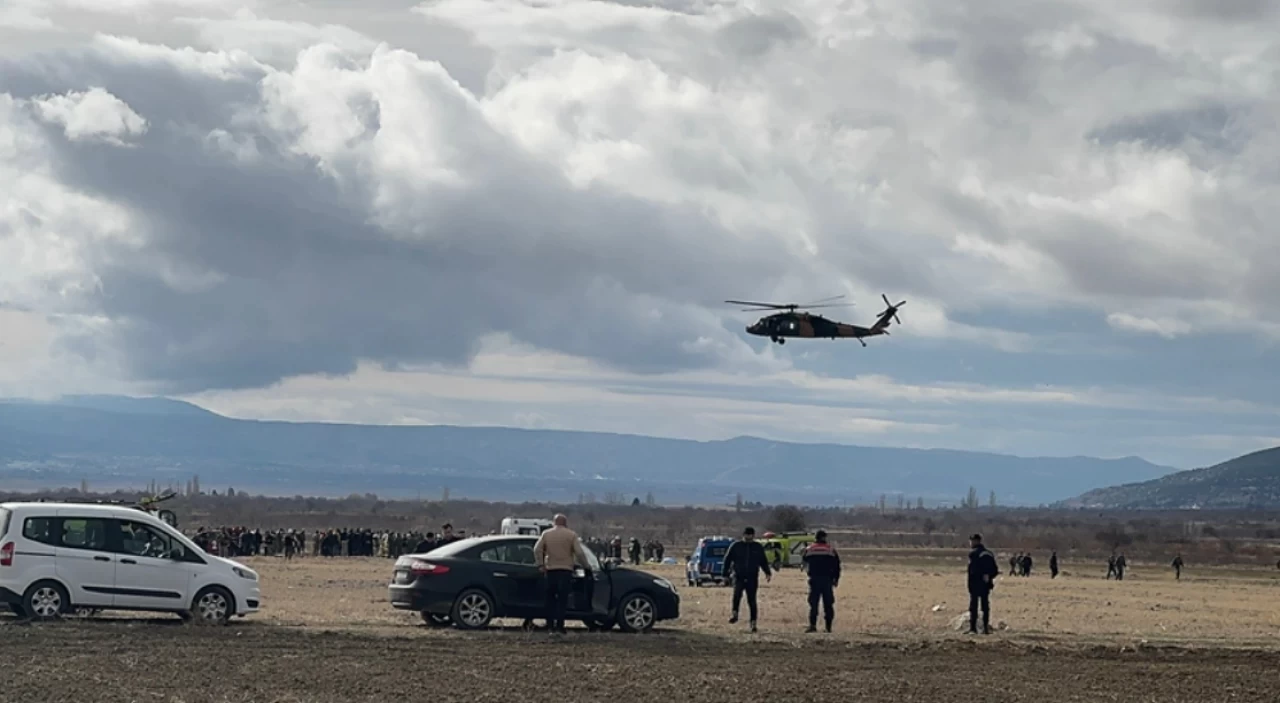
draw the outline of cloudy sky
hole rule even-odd
[[[751,2],[730,0],[245,0],[5,0],[0,14],[0,396],[106,392],[176,395],[237,417],[388,423],[492,424],[718,438],[747,434],[790,440],[995,450],[1022,454],[1140,456],[1185,468],[1280,443],[1280,100],[1280,18],[1264,0],[990,0],[957,4],[920,0]],[[758,316],[721,303],[726,297],[800,302],[842,294],[856,303],[829,316],[867,325],[883,307],[880,294],[909,301],[892,336],[870,341],[794,340],[783,348],[743,332]]]

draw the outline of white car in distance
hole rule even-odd
[[[257,572],[234,561],[207,554],[184,535],[152,515],[130,507],[98,504],[35,502],[0,503],[0,601],[17,615],[38,620],[53,619],[78,609],[170,612],[201,624],[224,624],[232,617],[258,612],[262,601]]]

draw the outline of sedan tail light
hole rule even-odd
[[[1,546],[0,547],[0,566],[12,566],[15,552],[15,542],[8,542]]]
[[[414,560],[410,565],[410,570],[413,574],[418,576],[425,575],[438,575],[448,573],[450,569],[446,566],[420,560]]]

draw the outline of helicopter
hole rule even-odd
[[[830,320],[820,315],[810,314],[807,310],[820,308],[846,306],[852,303],[834,303],[830,301],[842,299],[843,295],[824,299],[808,304],[784,304],[734,300],[724,301],[731,304],[750,305],[743,311],[786,310],[762,318],[745,329],[748,333],[758,336],[768,336],[774,343],[785,344],[787,337],[808,338],[855,338],[866,348],[865,337],[884,335],[889,335],[888,329],[891,320],[902,324],[897,312],[907,301],[892,304],[887,296],[882,294],[886,307],[871,327],[866,327]]]

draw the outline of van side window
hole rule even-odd
[[[57,528],[58,518],[48,517],[38,517],[36,518],[28,518],[24,521],[23,536],[27,539],[44,544],[54,546],[58,544]]]
[[[62,518],[61,538],[58,546],[72,548],[96,550],[105,550],[107,546],[107,529],[106,520],[102,519],[70,518]]]
[[[119,520],[122,552],[131,555],[156,558],[168,558],[174,549],[184,552],[181,544],[174,541],[170,537],[154,527],[136,522]]]

